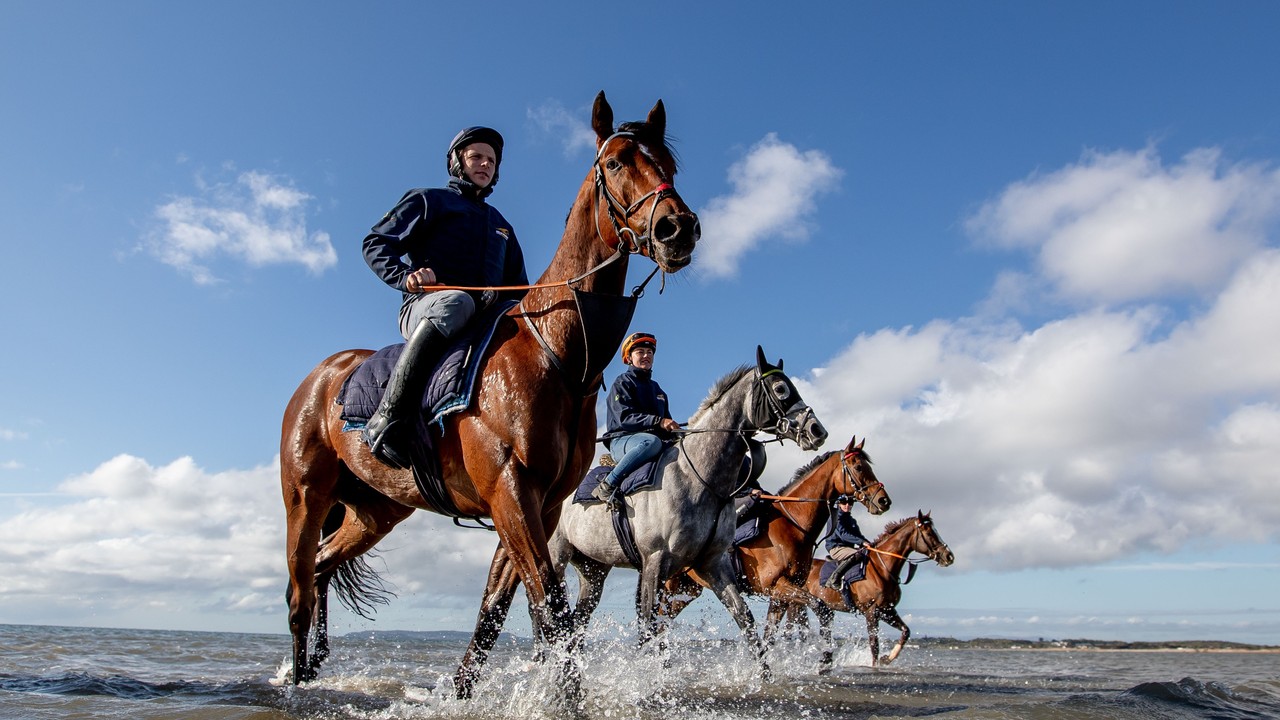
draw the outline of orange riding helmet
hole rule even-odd
[[[631,364],[629,358],[631,351],[637,347],[644,346],[648,346],[656,351],[656,337],[650,333],[640,332],[636,332],[628,336],[622,344],[621,353],[624,364]]]

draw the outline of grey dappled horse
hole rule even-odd
[[[782,360],[771,366],[758,346],[756,366],[742,366],[720,379],[694,414],[676,445],[662,455],[663,470],[659,484],[628,496],[622,509],[629,517],[641,563],[636,602],[642,644],[656,633],[656,600],[659,586],[670,576],[691,567],[710,582],[711,589],[730,612],[759,658],[762,652],[751,611],[737,590],[728,555],[735,529],[734,492],[741,486],[740,472],[749,449],[746,440],[759,431],[790,439],[808,451],[823,444],[828,434],[782,369]],[[559,523],[549,543],[553,567],[562,574],[567,563],[573,563],[580,576],[579,598],[574,611],[576,635],[580,637],[599,601],[607,574],[614,567],[634,567],[624,554],[616,534],[609,508],[602,504],[583,505],[565,501]]]

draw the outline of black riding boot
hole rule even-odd
[[[845,574],[857,564],[861,559],[860,555],[856,554],[839,562],[835,570],[823,586],[831,589],[838,589]]]
[[[444,348],[445,337],[432,321],[424,318],[413,331],[389,379],[378,409],[367,423],[362,435],[373,455],[386,464],[399,468],[410,468],[411,462],[396,426],[413,417],[409,413],[419,412],[422,390],[422,383]],[[408,426],[416,425],[409,421]]]

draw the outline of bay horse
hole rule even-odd
[[[327,627],[317,627],[317,648],[309,655],[309,636],[314,621],[324,622],[329,583],[354,577],[367,581],[339,593],[339,599],[377,589],[368,570],[352,572],[352,564],[418,508],[468,518],[490,517],[499,537],[472,640],[455,676],[455,693],[467,698],[509,610],[516,575],[525,584],[531,614],[550,643],[565,641],[571,635],[572,615],[563,586],[551,563],[546,543],[558,520],[560,505],[586,471],[594,446],[596,397],[601,373],[627,328],[589,328],[581,307],[609,299],[622,300],[630,253],[647,256],[664,272],[675,273],[689,264],[700,233],[698,218],[673,189],[677,161],[666,142],[666,112],[660,99],[644,121],[614,126],[613,112],[602,91],[595,99],[590,123],[596,135],[596,156],[570,210],[562,238],[548,268],[519,304],[501,318],[479,366],[481,380],[470,408],[446,417],[437,444],[444,491],[434,503],[425,499],[410,471],[393,468],[374,459],[357,432],[343,432],[342,408],[334,402],[345,379],[372,350],[345,350],[324,359],[303,381],[284,410],[281,441],[281,485],[286,510],[289,623],[293,641],[293,683],[314,679],[327,651]],[[579,688],[576,670],[569,659],[561,672],[568,692]],[[331,514],[342,516],[336,531],[324,529]],[[600,334],[618,340],[601,351]]]
[[[802,604],[818,612],[819,601],[805,589],[815,546],[828,524],[832,502],[842,494],[860,501],[872,515],[879,515],[889,509],[891,500],[883,485],[875,475],[870,458],[864,451],[865,437],[861,442],[852,437],[844,449],[821,454],[797,470],[790,481],[775,495],[763,495],[757,502],[766,503],[759,515],[761,533],[729,550],[736,557],[744,580],[743,587],[747,593],[769,598],[770,602],[764,634],[765,645],[771,644],[775,630],[789,606]],[[660,597],[660,613],[672,620],[710,584],[695,568],[667,579]]]
[[[929,513],[918,511],[917,516],[904,518],[888,525],[871,545],[864,578],[849,584],[854,603],[852,609],[845,601],[841,591],[823,586],[819,577],[825,559],[812,559],[806,584],[807,591],[820,602],[815,610],[822,629],[822,635],[829,649],[834,611],[861,612],[866,621],[872,666],[889,664],[898,657],[910,636],[910,629],[898,614],[896,607],[901,598],[900,573],[911,552],[922,554],[944,568],[954,563],[954,554],[938,534]],[[881,620],[899,630],[900,636],[890,653],[879,658],[879,624]],[[831,665],[833,653],[828,649],[823,654],[822,665]],[[807,603],[792,605],[802,614]]]
[[[571,562],[580,575],[579,597],[573,613],[577,630],[585,629],[600,599],[606,577],[613,566],[639,569],[636,599],[641,644],[656,634],[656,611],[658,586],[675,572],[695,567],[731,614],[759,658],[763,655],[750,610],[736,587],[727,553],[735,533],[734,495],[743,482],[739,475],[749,450],[748,439],[760,431],[791,440],[808,451],[823,444],[828,433],[782,369],[781,359],[776,366],[766,362],[762,348],[757,347],[756,364],[741,366],[718,380],[696,411],[674,446],[663,454],[660,482],[628,496],[623,509],[633,530],[635,554],[629,554],[620,543],[611,510],[604,504],[563,503],[560,522],[549,543],[554,568],[562,571]]]

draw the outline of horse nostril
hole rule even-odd
[[[678,236],[680,232],[680,223],[675,217],[668,215],[664,215],[656,220],[653,229],[653,236],[656,241],[663,242],[667,242]]]

